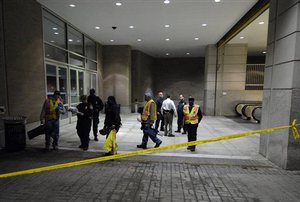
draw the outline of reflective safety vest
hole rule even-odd
[[[199,120],[198,111],[200,107],[200,106],[195,104],[192,109],[193,110],[189,111],[189,105],[185,105],[183,110],[184,116],[185,124],[198,124]]]
[[[47,100],[46,113],[46,119],[49,120],[57,120],[59,118],[59,114],[57,110],[59,103],[59,102],[57,99],[54,103],[54,100],[50,99]]]
[[[148,101],[145,105],[143,110],[142,117],[141,117],[143,122],[146,122],[151,114],[151,110],[150,107],[151,109],[151,104],[154,103],[155,109],[154,120],[158,119],[157,118],[156,107],[156,105],[155,103],[152,99]]]

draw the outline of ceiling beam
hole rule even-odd
[[[240,20],[220,39],[217,43],[217,47],[219,48],[224,46],[226,44],[240,32],[245,28],[259,16],[266,10],[270,7],[269,6],[270,0],[259,0]]]

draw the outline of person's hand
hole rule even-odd
[[[76,113],[82,116],[85,114],[81,112],[78,112]]]

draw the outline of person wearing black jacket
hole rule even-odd
[[[121,123],[120,110],[119,105],[118,105],[114,96],[109,96],[107,100],[107,102],[105,106],[105,112],[104,129],[106,129],[107,133],[106,137],[107,139],[111,130],[115,130],[115,136],[122,124]],[[106,155],[111,155],[116,154],[116,137],[112,138],[111,138],[113,142],[110,144],[108,144],[112,146],[111,147],[106,149],[109,151]]]
[[[84,150],[87,150],[89,146],[89,135],[91,127],[93,111],[93,108],[91,104],[87,102],[87,97],[86,95],[82,95],[80,99],[81,99],[81,103],[80,104],[76,106],[77,110],[77,126],[76,124],[77,133],[80,139],[81,143],[82,144],[78,147],[81,148]]]
[[[183,95],[180,95],[179,98],[180,100],[177,106],[177,112],[178,116],[177,125],[177,129],[178,130],[174,131],[180,133],[181,132],[181,128],[183,128],[183,134],[187,133],[186,132],[186,130],[184,126],[184,120],[183,122],[184,116],[183,111],[184,105],[186,105],[185,99]]]
[[[94,140],[97,141],[98,141],[97,134],[98,132],[99,116],[100,111],[102,110],[104,106],[102,101],[99,97],[95,95],[95,91],[94,89],[90,89],[90,95],[88,97],[88,103],[90,103],[92,105],[93,109],[93,114],[92,118],[93,122],[93,128]]]

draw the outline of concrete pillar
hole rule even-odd
[[[45,98],[45,72],[43,58],[43,43],[42,10],[40,4],[33,0],[3,0],[3,10],[1,10],[1,15],[3,15],[4,44],[6,80],[6,89],[8,104],[7,108],[10,116],[23,115],[27,117],[29,122],[39,120],[39,117],[42,105]],[[2,84],[3,80],[1,78],[1,88],[3,88]],[[1,74],[3,68],[1,63]],[[5,93],[0,95],[6,95]]]
[[[121,104],[121,113],[130,113],[131,109],[131,47],[125,45],[123,46],[103,46],[103,90],[104,100],[106,100],[108,96],[115,96],[116,100],[117,100],[118,104]]]
[[[144,94],[145,92],[149,92],[153,93],[153,72],[152,74],[153,68],[153,59],[151,56],[147,55],[140,51],[136,50],[132,51],[132,74],[131,72],[132,80],[132,98],[131,100],[134,104],[136,99],[140,106],[144,101]],[[132,106],[132,111],[134,111],[134,106]]]
[[[219,49],[218,58],[217,86],[216,101],[216,115],[223,115],[232,116],[236,115],[234,108],[237,102],[245,99],[244,95],[245,93],[246,68],[247,58],[247,44],[227,44],[224,48]]]
[[[270,3],[269,26],[268,37],[265,76],[263,99],[262,128],[266,128],[271,127],[290,124],[293,119],[297,119],[300,122],[300,73],[300,0],[272,0]],[[300,145],[299,140],[295,141],[292,136],[291,130],[281,130],[283,131],[274,132],[267,134],[262,134],[260,138],[260,153],[277,165],[285,169],[300,169]]]
[[[215,103],[216,77],[216,69],[217,63],[216,65],[217,59],[217,49],[215,45],[208,45],[206,48],[205,63],[204,82],[205,80],[204,87],[204,98],[203,113],[206,115],[210,115],[210,116],[214,115],[215,111]]]

